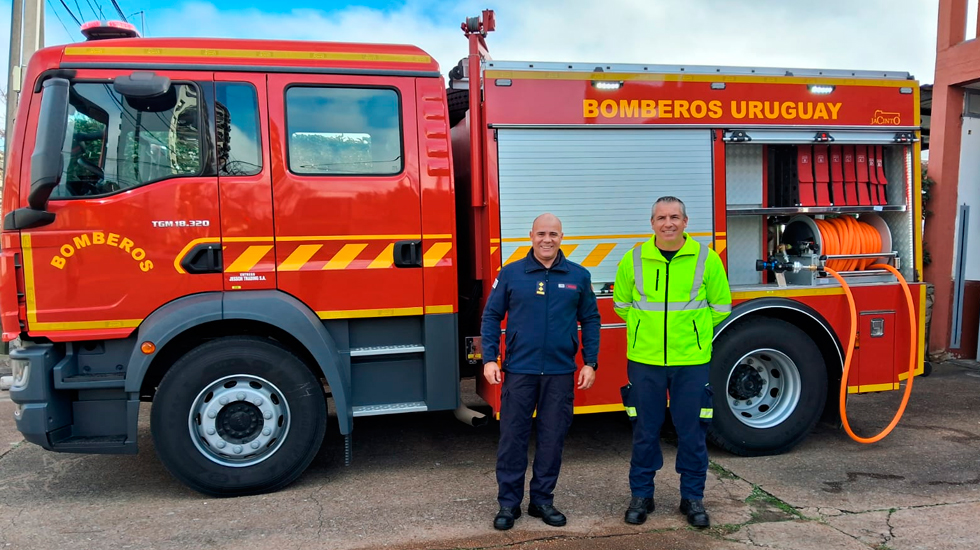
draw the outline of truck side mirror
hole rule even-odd
[[[34,151],[31,157],[31,188],[28,199],[30,208],[39,211],[45,210],[51,193],[61,180],[64,161],[62,151],[68,120],[69,92],[70,84],[68,80],[63,78],[52,78],[43,82],[43,90]]]
[[[117,77],[113,80],[113,87],[116,92],[128,98],[137,99],[149,99],[161,96],[168,92],[171,88],[171,82],[169,78],[164,76],[159,76],[152,72],[137,71],[130,74]]]

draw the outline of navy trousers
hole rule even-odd
[[[530,485],[530,503],[537,505],[553,504],[553,496],[560,470],[564,441],[572,421],[575,379],[573,373],[558,375],[542,375],[506,373],[503,380],[500,415],[500,439],[498,449],[496,474],[498,485],[498,502],[501,507],[519,507],[523,501],[525,478],[528,460],[528,450],[532,424],[536,426],[536,448],[533,465],[533,475]]]
[[[635,407],[636,413],[633,429],[633,443],[629,479],[632,496],[652,498],[654,493],[654,476],[663,465],[660,434],[667,407],[668,390],[670,397],[670,414],[678,436],[678,450],[675,467],[680,476],[680,490],[682,499],[703,499],[708,463],[706,437],[710,416],[712,393],[709,384],[709,365],[671,367],[653,366],[628,360],[628,376],[631,386],[627,406]],[[702,409],[708,410],[702,415]]]

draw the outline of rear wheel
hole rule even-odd
[[[327,414],[325,398],[319,381],[298,357],[272,341],[251,337],[225,337],[194,349],[178,360],[162,379],[152,405],[151,428],[157,452],[162,462],[174,476],[195,490],[214,496],[233,496],[275,491],[294,481],[305,469],[316,455],[324,436]]]
[[[713,345],[711,382],[714,389],[714,415],[709,436],[714,443],[736,454],[747,456],[775,454],[787,451],[805,438],[819,419],[827,397],[827,371],[819,348],[807,334],[788,322],[767,318],[757,318],[726,330]]]

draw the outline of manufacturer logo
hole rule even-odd
[[[901,118],[900,113],[891,112],[887,112],[880,110],[876,110],[871,120],[870,124],[875,125],[899,125],[901,122]]]

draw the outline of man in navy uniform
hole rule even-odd
[[[528,513],[553,526],[564,526],[567,518],[553,506],[553,495],[560,469],[564,440],[572,420],[577,365],[574,358],[579,347],[578,323],[581,323],[583,367],[578,371],[577,388],[585,390],[594,384],[600,334],[600,317],[588,270],[564,258],[560,246],[563,235],[560,220],[552,214],[542,214],[535,219],[530,234],[532,249],[526,257],[501,268],[483,313],[482,338],[485,377],[490,384],[500,384],[504,372],[500,411],[500,436],[496,472],[498,484],[499,511],[494,520],[494,529],[509,530],[521,514],[530,435],[535,409],[537,436]],[[506,314],[507,319],[505,356],[502,370],[498,364],[501,324]]]

